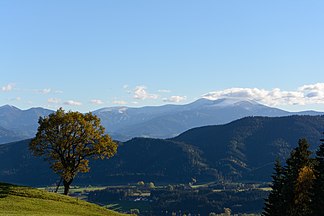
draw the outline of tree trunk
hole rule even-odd
[[[71,182],[72,184],[73,179],[72,179],[68,181],[67,182],[64,178],[63,182],[64,188],[64,195],[68,195],[68,193],[70,188]]]
[[[57,193],[60,186],[62,182],[63,178],[61,177],[58,184],[57,185],[55,192],[56,193]]]

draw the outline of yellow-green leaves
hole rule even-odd
[[[62,177],[65,182],[72,182],[73,178],[80,172],[89,172],[89,158],[102,159],[112,157],[117,151],[117,145],[105,132],[105,128],[100,123],[100,119],[91,113],[84,114],[77,112],[66,112],[61,108],[47,117],[41,118],[40,117],[38,130],[36,136],[30,143],[30,150],[37,156],[44,156],[51,164],[51,168]]]

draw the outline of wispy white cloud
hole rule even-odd
[[[13,90],[14,86],[14,84],[6,84],[6,85],[1,87],[1,90],[4,92],[8,92]]]
[[[64,92],[61,90],[54,90],[50,88],[45,88],[43,89],[34,89],[33,91],[40,94],[48,94],[50,93],[61,94]]]
[[[38,90],[37,91],[37,92],[43,94],[47,94],[51,92],[52,91],[51,88],[46,88]]]
[[[50,98],[46,101],[48,101],[48,103],[55,104],[57,104],[61,102],[61,99],[57,98]]]
[[[162,89],[158,90],[158,92],[163,93],[170,93],[171,91],[172,90],[165,89]]]
[[[63,103],[66,105],[75,106],[80,106],[83,104],[80,102],[72,100],[69,100]]]
[[[18,96],[19,97],[11,98],[10,101],[21,101],[22,98]]]
[[[64,92],[61,90],[55,90],[54,93],[58,94],[62,94]]]
[[[231,88],[223,90],[215,91],[204,94],[202,97],[209,99],[213,99],[213,100],[226,97],[239,98],[252,100],[268,105],[272,106],[285,105],[295,105],[318,104],[324,104],[324,83],[317,83],[315,84],[305,85],[300,87],[296,90],[292,91],[287,91],[276,88],[270,90],[255,88]]]
[[[89,102],[96,105],[101,105],[105,103],[101,100],[99,99],[98,99],[93,99]]]
[[[121,100],[116,100],[112,101],[113,104],[120,105],[126,105],[127,103],[127,101]]]
[[[164,98],[163,101],[166,102],[178,103],[186,100],[188,98],[185,96],[172,96],[168,98]]]
[[[157,99],[159,95],[153,94],[148,93],[146,89],[148,89],[144,86],[136,86],[134,90],[134,99],[138,99],[142,100],[149,99]]]
[[[128,94],[132,94],[133,93],[129,86],[130,85],[124,84],[122,87],[124,91]]]

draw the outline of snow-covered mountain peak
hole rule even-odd
[[[128,110],[128,107],[123,106],[119,106],[117,107],[108,107],[104,108],[94,111],[96,113],[113,112],[123,113]]]
[[[224,107],[239,106],[260,105],[260,104],[252,100],[240,98],[226,97],[228,98],[222,98],[214,100],[212,100],[204,98],[198,100],[193,103],[194,104],[202,106],[207,106],[220,107]]]

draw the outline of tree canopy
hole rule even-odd
[[[39,125],[36,136],[31,142],[29,147],[35,156],[42,156],[49,161],[50,165],[54,172],[61,176],[64,186],[64,194],[68,194],[69,188],[76,175],[80,172],[87,172],[90,170],[89,163],[90,158],[98,159],[111,158],[117,151],[117,145],[105,132],[105,128],[100,123],[100,119],[91,113],[83,114],[79,112],[66,112],[61,108],[55,112],[46,117],[40,117],[39,122],[38,120]]]
[[[265,204],[263,215],[266,216],[280,216],[282,215],[282,211],[284,207],[283,205],[284,203],[283,196],[282,192],[283,188],[284,170],[281,164],[279,159],[277,159],[275,163],[274,173],[273,173],[272,177],[273,181],[271,187],[271,192],[270,192]]]
[[[262,215],[267,216],[277,216],[281,215],[292,216],[314,216],[323,215],[323,207],[324,201],[323,197],[324,193],[324,179],[323,175],[324,165],[323,161],[324,155],[324,143],[322,143],[318,151],[315,159],[311,157],[312,153],[309,149],[309,145],[306,139],[300,139],[297,147],[291,151],[290,157],[286,161],[286,166],[282,168],[279,163],[275,163],[275,172],[273,176],[272,189],[273,189],[266,200],[265,207]]]
[[[311,199],[312,199],[312,204],[311,206],[313,210],[313,214],[311,215],[315,216],[323,214],[324,210],[324,139],[319,140],[322,142],[317,151],[315,160],[316,160],[314,172],[315,175],[315,179],[313,187]]]

